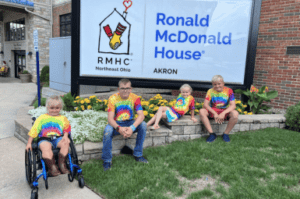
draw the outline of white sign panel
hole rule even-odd
[[[120,77],[152,79],[198,81],[210,81],[214,75],[219,74],[223,76],[226,82],[230,82],[240,84],[244,83],[249,30],[251,14],[252,0],[163,0],[159,1],[147,0],[143,1],[133,0],[113,0],[107,1],[85,0],[81,2],[80,41],[80,76],[93,76]]]
[[[33,32],[34,47],[34,50],[37,51],[38,51],[38,31],[36,28]]]

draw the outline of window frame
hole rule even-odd
[[[72,27],[72,23],[71,25],[72,17],[72,13],[66,13],[68,14],[64,14],[59,16],[60,20],[60,37],[62,37],[71,36],[72,30],[71,31]],[[67,34],[68,30],[67,32],[67,28],[68,24],[70,27],[69,32],[71,33]],[[65,34],[63,34],[63,29],[65,32]],[[64,20],[64,21],[62,20],[63,18]],[[65,19],[70,19],[68,20]]]

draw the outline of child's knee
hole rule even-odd
[[[239,115],[238,111],[234,110],[231,112],[231,116],[235,119],[238,119],[238,115]]]
[[[202,117],[206,116],[207,118],[208,114],[208,111],[205,109],[203,108],[199,110],[199,115]]]

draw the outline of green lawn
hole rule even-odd
[[[205,138],[184,142],[174,142],[169,145],[144,149],[144,155],[148,160],[150,164],[144,164],[135,162],[132,156],[124,155],[114,156],[112,169],[106,172],[103,171],[102,164],[102,160],[93,160],[86,162],[81,166],[83,170],[84,178],[87,185],[95,191],[106,198],[150,198],[174,198],[178,197],[185,198],[230,198],[234,199],[239,198],[254,198],[252,199],[263,198],[281,199],[288,198],[300,198],[300,150],[299,146],[300,136],[299,132],[292,131],[275,128],[267,128],[269,129],[260,130],[253,132],[242,132],[234,135],[230,135],[231,143],[224,143],[219,136],[216,141],[212,143],[206,143]]]

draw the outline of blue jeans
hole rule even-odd
[[[121,135],[109,124],[105,127],[103,135],[103,141],[102,158],[104,162],[111,162],[112,160],[112,142],[113,136],[117,135]],[[145,139],[147,128],[147,123],[143,121],[136,129],[134,133],[137,132],[136,145],[134,149],[133,155],[137,157],[141,157],[143,154],[143,144]],[[119,126],[123,127],[128,127],[132,125],[135,121],[136,120],[129,120],[125,121],[121,121],[123,122],[116,121]]]

